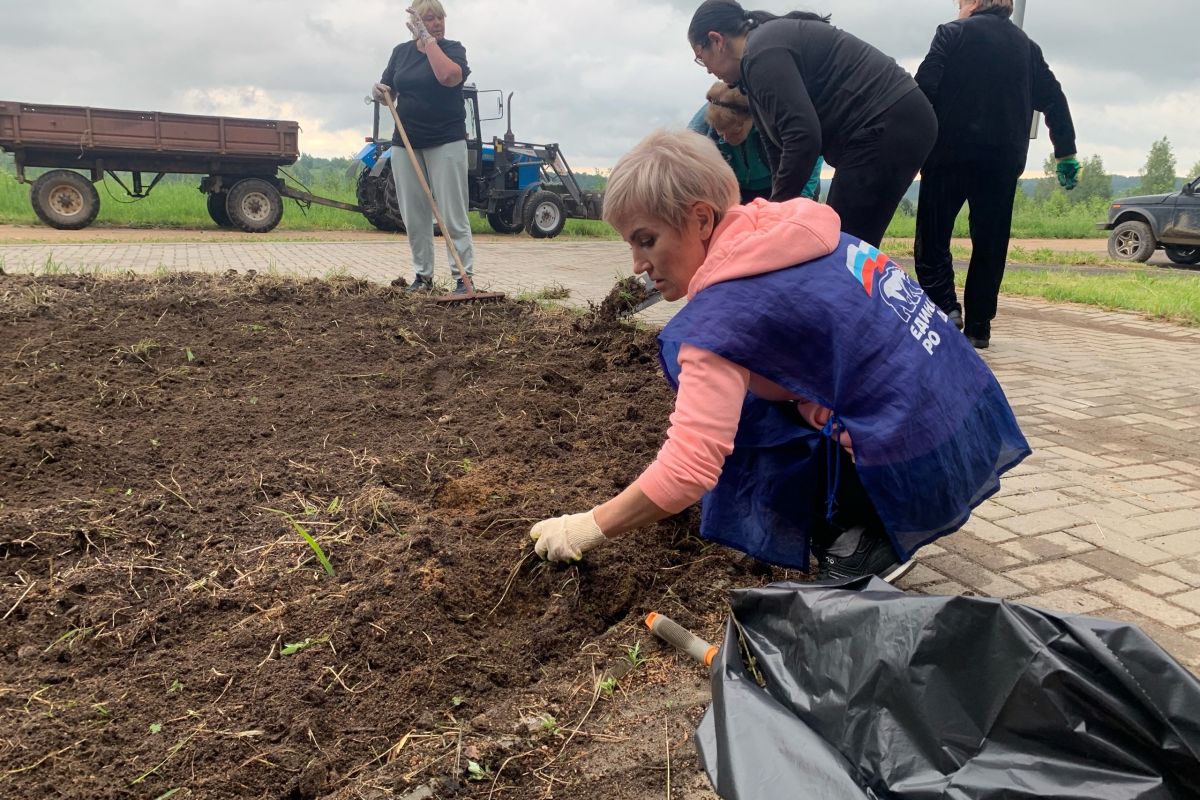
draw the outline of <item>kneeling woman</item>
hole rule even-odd
[[[541,521],[531,528],[538,554],[553,561],[571,560],[621,534],[682,511],[703,497],[701,535],[774,564],[807,570],[812,551],[824,580],[874,574],[892,580],[902,574],[916,549],[963,526],[972,509],[999,488],[999,477],[1031,452],[994,375],[914,281],[877,249],[839,231],[839,217],[829,208],[801,198],[774,204],[760,199],[739,207],[737,180],[711,141],[695,132],[659,132],[650,135],[619,161],[607,182],[604,216],[631,246],[635,273],[648,275],[667,300],[689,299],[659,336],[661,365],[677,394],[666,441],[656,459],[629,488],[592,510]]]

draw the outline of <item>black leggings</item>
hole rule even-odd
[[[858,131],[839,156],[829,193],[827,204],[840,214],[842,231],[878,247],[897,208],[931,151],[937,136],[937,118],[921,89],[915,89]]]

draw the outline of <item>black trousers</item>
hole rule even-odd
[[[899,204],[923,165],[937,138],[937,118],[929,102],[921,90],[915,89],[855,134],[839,156],[826,202],[839,214],[843,231],[878,247]]]
[[[1014,197],[1021,170],[1010,166],[998,166],[985,162],[963,162],[927,168],[922,173],[916,222],[915,255],[917,278],[928,296],[945,312],[960,308],[954,289],[954,268],[950,245],[955,220],[965,203],[969,204],[970,233],[972,247],[962,307],[967,334],[987,337],[996,312],[998,295],[1005,268],[1009,243]]]

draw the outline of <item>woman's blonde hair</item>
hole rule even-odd
[[[1014,11],[1014,5],[1013,0],[977,0],[976,7],[972,13],[978,13],[994,9],[999,9],[1003,11],[1007,17],[1011,17]]]
[[[689,130],[655,130],[619,159],[608,180],[604,196],[603,219],[618,228],[632,217],[641,213],[662,221],[677,231],[686,227],[689,210],[694,203],[704,203],[712,208],[718,223],[729,208],[737,205],[740,197],[736,177],[710,138]]]
[[[409,5],[418,17],[422,17],[427,13],[432,13],[438,17],[444,19],[446,15],[444,8],[439,0],[416,0]]]
[[[722,131],[742,125],[751,120],[748,98],[738,89],[730,87],[722,81],[716,81],[705,96],[709,104],[705,114],[705,120],[715,130]]]

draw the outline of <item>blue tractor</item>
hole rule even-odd
[[[557,144],[533,144],[515,141],[511,128],[511,92],[508,96],[508,124],[505,136],[484,144],[481,132],[481,121],[502,118],[504,101],[499,90],[484,90],[483,95],[495,95],[497,116],[481,117],[479,107],[480,90],[468,83],[464,88],[468,154],[469,207],[484,216],[497,233],[512,234],[524,230],[533,238],[552,238],[561,232],[568,218],[599,219],[602,211],[602,193],[582,189]],[[397,198],[390,163],[390,139],[379,139],[380,104],[375,102],[373,134],[356,158],[364,165],[358,176],[357,202],[365,217],[380,230],[404,232],[404,225]]]

